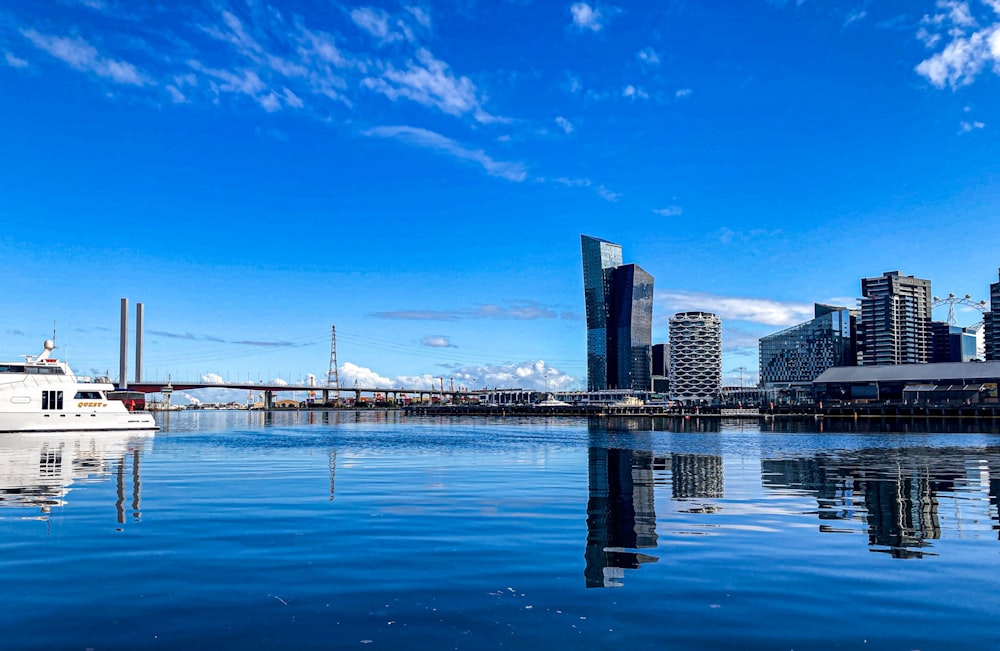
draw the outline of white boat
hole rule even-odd
[[[0,362],[0,432],[83,431],[154,431],[158,429],[152,415],[144,411],[132,411],[120,400],[109,399],[107,394],[116,387],[106,378],[93,379],[74,375],[68,364],[49,357],[55,346],[51,340],[45,340],[43,352],[36,357],[26,356],[20,362]]]

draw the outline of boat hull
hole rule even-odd
[[[25,432],[74,432],[97,431],[155,431],[159,429],[152,415],[146,412],[129,412],[123,409],[119,411],[113,411],[82,413],[0,413],[0,433]]]

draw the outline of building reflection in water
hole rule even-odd
[[[0,437],[0,507],[36,507],[42,514],[40,519],[47,519],[52,509],[66,504],[66,497],[75,484],[105,481],[114,476],[116,480],[116,522],[123,526],[129,513],[134,521],[141,519],[141,454],[146,441],[151,435],[122,434],[109,432],[70,434],[45,433],[39,434],[10,434]]]
[[[588,536],[585,556],[586,562],[585,575],[587,587],[606,587],[619,586],[625,569],[637,569],[642,563],[655,562],[657,558],[633,550],[655,548],[657,544],[653,482],[653,454],[649,451],[591,446],[588,454],[589,468],[589,496],[587,510]]]
[[[804,458],[762,461],[762,480],[765,488],[803,491],[816,497],[822,532],[858,532],[855,523],[862,523],[872,551],[888,553],[897,558],[920,558],[928,553],[928,548],[946,532],[958,537],[977,536],[986,531],[996,535],[997,507],[1000,482],[990,474],[1000,469],[1000,449],[910,448],[890,451],[882,449],[862,450]],[[949,510],[942,516],[942,502],[947,498]]]
[[[688,512],[714,512],[714,503],[699,501],[724,497],[722,455],[694,454],[653,455],[651,433],[654,421],[647,419],[610,418],[589,421],[590,441],[588,453],[589,498],[587,508],[588,535],[585,556],[585,577],[587,587],[621,587],[625,571],[659,559],[641,550],[657,548],[655,487],[664,483],[663,476],[669,471],[672,498],[685,502],[694,501]],[[680,421],[692,427],[687,431],[702,431],[703,423]]]

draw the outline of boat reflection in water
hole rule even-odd
[[[51,433],[11,433],[0,436],[0,509],[14,507],[29,507],[38,509],[42,515],[40,519],[47,519],[52,509],[67,504],[66,497],[75,485],[106,481],[114,475],[117,483],[117,523],[124,524],[126,512],[126,486],[130,488],[132,519],[139,520],[141,513],[141,456],[143,448],[152,439],[153,433],[143,434],[117,432]]]
[[[869,550],[902,559],[917,559],[934,554],[935,540],[966,538],[1000,539],[1000,445],[941,446],[924,445],[919,438],[900,433],[875,436],[833,434],[824,441],[803,446],[802,440],[717,420],[672,420],[608,418],[589,421],[589,488],[585,577],[587,587],[620,587],[627,571],[638,569],[692,536],[724,534],[737,518],[752,519],[749,503],[798,504],[786,517],[812,519],[820,533],[851,534],[866,538]],[[735,475],[727,500],[726,464]]]

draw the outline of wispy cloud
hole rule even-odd
[[[591,180],[586,178],[578,178],[559,177],[552,179],[552,182],[569,187],[590,187],[592,184]]]
[[[438,336],[426,336],[421,340],[421,344],[424,346],[436,348],[451,348],[456,347],[450,340],[448,337],[436,335]]]
[[[28,61],[20,58],[9,52],[6,52],[4,56],[6,62],[8,66],[16,68],[25,68],[29,66]]]
[[[396,320],[420,320],[443,321],[453,321],[462,318],[463,314],[459,312],[428,310],[398,310],[394,311],[377,312],[372,315],[377,318]]]
[[[211,335],[197,335],[189,332],[183,333],[179,333],[157,330],[149,330],[148,334],[161,337],[180,340],[195,341],[203,341],[217,343],[223,343],[247,346],[276,348],[295,347],[295,343],[282,341],[240,340],[227,340]]]
[[[700,310],[714,313],[724,320],[729,319],[744,321],[771,326],[788,326],[797,324],[812,318],[814,311],[813,303],[784,302],[768,299],[722,296],[699,292],[673,291],[661,291],[655,293],[655,298],[660,308],[669,313],[693,310]]]
[[[622,193],[613,191],[607,188],[603,185],[601,185],[597,188],[597,192],[599,196],[607,201],[614,203],[618,201],[622,195]]]
[[[649,99],[649,94],[644,89],[632,85],[628,85],[622,89],[622,96],[629,99]]]
[[[978,121],[963,121],[960,123],[960,127],[959,134],[965,134],[977,130],[985,128],[985,123]]]
[[[844,20],[843,25],[844,29],[852,24],[862,20],[867,16],[867,12],[864,8],[860,8],[852,11],[848,13]]]
[[[516,182],[524,181],[527,175],[524,164],[517,162],[497,161],[481,150],[468,148],[455,141],[435,132],[420,128],[407,126],[382,126],[363,131],[363,135],[394,139],[411,145],[430,149],[456,158],[474,163],[480,166],[490,175]]]
[[[651,47],[646,47],[639,51],[636,56],[640,61],[649,66],[658,66],[661,61],[660,55]]]
[[[92,73],[120,84],[141,86],[155,83],[130,63],[101,56],[98,50],[79,37],[63,37],[41,33],[33,29],[22,29],[21,34],[38,48],[78,70]]]
[[[683,215],[683,210],[681,206],[672,205],[664,208],[651,210],[653,213],[664,217],[673,217]]]
[[[574,130],[574,125],[567,119],[561,116],[556,116],[555,121],[557,124],[566,134],[571,134]]]
[[[435,108],[449,115],[458,116],[469,114],[476,120],[482,123],[504,122],[509,120],[489,114],[480,105],[475,84],[467,77],[454,75],[446,63],[434,57],[429,50],[421,48],[416,52],[415,60],[411,60],[401,69],[390,63],[382,63],[380,67],[381,75],[367,77],[361,81],[364,86],[382,94],[394,101],[400,98],[405,98],[425,106]]]
[[[505,305],[491,304],[483,304],[468,308],[448,311],[430,310],[402,310],[379,312],[373,314],[376,318],[404,320],[425,320],[452,321],[462,319],[534,320],[539,319],[554,319],[560,316],[556,309],[534,301],[513,301]]]

